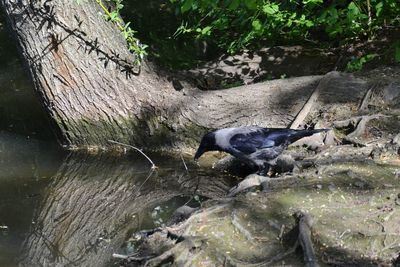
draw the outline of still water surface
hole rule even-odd
[[[140,156],[133,153],[123,156],[100,155],[96,156],[67,153],[59,149],[57,145],[47,142],[35,140],[1,131],[0,141],[0,266],[112,266],[116,264],[111,257],[113,253],[127,254],[135,248],[125,246],[125,241],[132,233],[142,229],[154,228],[165,223],[176,208],[182,205],[194,194],[205,196],[216,193],[209,190],[213,188],[223,194],[228,185],[229,181],[221,189],[219,184],[212,187],[209,176],[204,173],[188,174],[181,161],[177,161],[154,154],[149,154],[159,167],[155,172],[150,171],[150,164]]]

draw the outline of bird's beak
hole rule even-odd
[[[201,156],[205,151],[206,153],[206,149],[199,147],[199,148],[196,153],[194,157],[194,160],[197,161]]]

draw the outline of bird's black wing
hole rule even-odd
[[[233,136],[232,137],[229,142],[232,147],[242,152],[242,153],[249,154],[253,153],[258,149],[265,147],[271,147],[275,145],[274,141],[269,139],[268,138],[268,133],[264,132],[261,128],[260,130],[256,131],[242,133],[238,133]]]
[[[246,154],[250,154],[255,152],[259,149],[268,148],[281,145],[287,143],[290,139],[297,131],[290,129],[273,129],[261,128],[258,130],[245,133],[239,133],[234,135],[230,140],[230,145],[234,148]]]

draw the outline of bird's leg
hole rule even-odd
[[[253,160],[250,158],[245,154],[235,149],[230,149],[225,152],[227,152],[231,154],[243,162],[247,164],[250,168],[255,169],[260,169],[258,163]]]
[[[260,170],[258,174],[262,176],[269,176],[269,174],[271,167],[268,163],[264,163],[261,170]],[[262,189],[263,192],[265,192],[269,191],[268,182],[266,181],[262,182],[261,181],[260,185]]]
[[[265,163],[257,165],[258,166],[258,170],[257,174],[263,176],[268,176],[269,172],[271,168],[271,167],[268,163]]]

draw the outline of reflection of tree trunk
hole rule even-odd
[[[141,212],[153,206],[185,192],[190,193],[199,185],[198,194],[212,197],[224,195],[229,186],[226,180],[216,177],[209,178],[204,174],[197,175],[192,179],[185,178],[186,174],[174,170],[160,169],[142,186],[148,172],[147,163],[139,161],[134,163],[116,158],[109,157],[97,158],[89,156],[82,157],[73,155],[67,158],[54,178],[52,183],[47,190],[47,194],[37,212],[34,229],[25,242],[22,266],[64,266],[69,264],[73,266],[101,266],[105,265],[116,248],[120,247],[129,229],[137,227]]]
[[[210,128],[255,124],[266,126],[287,126],[299,110],[320,77],[307,77],[270,82],[227,90],[203,92],[195,89],[186,83],[182,83],[184,88],[179,91],[175,89],[171,80],[147,62],[143,64],[140,74],[135,74],[135,67],[131,64],[134,58],[127,51],[125,42],[114,25],[105,21],[100,9],[94,1],[82,1],[78,4],[72,0],[27,1],[0,0],[19,43],[22,53],[29,68],[36,90],[58,130],[61,141],[68,146],[89,146],[93,145],[108,146],[108,139],[144,146],[195,146],[201,134]]]

